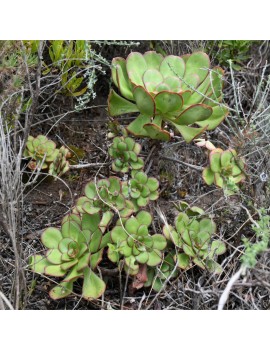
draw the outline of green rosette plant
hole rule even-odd
[[[132,177],[129,181],[123,182],[123,192],[126,197],[131,199],[134,205],[136,211],[141,207],[145,207],[149,202],[158,199],[159,195],[158,189],[159,187],[159,183],[157,179],[153,177],[148,177],[147,174],[141,171],[134,171],[130,172]]]
[[[69,157],[70,152],[68,149],[63,146],[59,149],[59,151],[56,157],[49,167],[49,171],[48,173],[54,176],[58,176],[59,177],[61,176],[69,170],[69,162],[67,159],[68,155]]]
[[[175,220],[175,227],[167,224],[163,229],[163,233],[167,240],[177,249],[177,253],[175,254],[174,259],[180,269],[186,269],[190,267],[192,262],[203,269],[207,268],[210,271],[216,273],[220,273],[222,270],[221,266],[215,261],[215,257],[224,253],[226,250],[225,244],[219,240],[212,240],[212,237],[216,230],[216,225],[210,218],[203,218],[199,219],[198,213],[190,216],[181,211]],[[200,212],[200,216],[204,215]]]
[[[45,135],[40,135],[35,138],[33,136],[29,136],[26,145],[23,155],[28,158],[32,158],[29,164],[29,168],[34,169],[38,168],[45,169],[49,167],[49,164],[55,160],[59,152],[60,151],[56,148],[56,144],[53,141],[48,139]]]
[[[92,214],[105,211],[115,211],[119,213],[121,217],[127,217],[131,215],[134,211],[134,206],[132,202],[125,198],[122,191],[122,183],[120,179],[116,177],[110,177],[96,182],[90,181],[85,187],[85,196],[79,198],[73,211],[75,213],[87,213]]]
[[[141,211],[136,214],[138,215],[122,220],[118,220],[115,227],[112,230],[110,234],[112,243],[109,243],[108,257],[113,262],[118,262],[122,257],[124,260],[124,266],[127,273],[131,275],[136,275],[139,271],[140,265],[146,265],[152,267],[156,266],[161,263],[163,256],[163,251],[166,247],[167,243],[163,235],[159,234],[150,235],[149,230],[148,229],[152,221],[152,216],[147,211]]]
[[[203,179],[207,185],[212,185],[213,183],[217,186],[224,189],[225,194],[232,195],[236,193],[239,189],[237,185],[239,183],[245,179],[245,174],[244,169],[245,165],[243,159],[239,158],[235,150],[229,149],[224,151],[220,148],[216,148],[209,153],[209,166],[203,170]]]
[[[167,127],[168,123],[181,133],[183,137],[188,143],[206,130],[213,130],[223,121],[228,113],[228,108],[221,104],[222,96],[222,77],[224,73],[220,67],[210,68],[210,61],[208,55],[200,51],[189,55],[178,56],[170,55],[165,57],[154,51],[149,51],[143,54],[134,51],[125,59],[121,57],[114,58],[112,62],[112,79],[120,94],[111,89],[108,100],[108,110],[111,117],[129,113],[139,112],[139,115],[127,128],[130,133],[136,136],[148,137],[165,141],[170,140],[170,133]]]
[[[113,171],[124,173],[128,173],[129,169],[133,169],[138,170],[144,168],[144,163],[143,159],[138,156],[141,150],[141,145],[135,142],[132,138],[128,137],[115,137],[111,146],[108,151],[110,156],[114,159],[112,166]]]
[[[84,214],[80,216],[73,214],[68,215],[63,218],[61,228],[48,228],[42,233],[41,240],[44,246],[48,249],[45,256],[39,255],[35,255],[30,258],[29,265],[34,272],[45,275],[65,278],[48,293],[52,299],[58,299],[63,298],[71,294],[73,290],[73,284],[79,278],[83,278],[82,296],[86,299],[90,300],[99,298],[103,293],[105,289],[105,283],[94,271],[102,258],[103,250],[110,239],[109,233],[103,235],[112,218],[111,214],[105,212],[102,216],[98,213],[94,214]]]

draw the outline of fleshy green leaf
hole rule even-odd
[[[182,84],[180,79],[176,77],[173,77],[169,76],[164,79],[164,83],[168,85],[169,87],[169,91],[173,92],[178,93],[181,91],[181,86]]]
[[[206,260],[206,266],[208,270],[212,273],[216,274],[220,274],[224,271],[223,270],[222,266],[213,260]]]
[[[71,261],[62,263],[61,265],[61,269],[62,269],[66,271],[73,267],[78,263],[78,259],[74,259]]]
[[[153,244],[153,248],[156,249],[160,250],[164,250],[167,245],[166,239],[162,235],[158,234],[154,234],[153,236],[152,234]]]
[[[73,282],[63,282],[61,283],[52,289],[51,290],[49,293],[50,297],[54,300],[60,299],[69,296],[73,291]]]
[[[182,90],[190,90],[190,93],[185,95],[190,96],[192,91],[197,90],[197,87],[200,83],[200,77],[195,73],[189,73],[189,74],[184,76],[182,84]],[[185,98],[184,101],[186,101]]]
[[[109,243],[108,245],[108,249],[107,253],[108,257],[111,261],[115,263],[119,262],[120,256],[118,250],[117,251],[115,245]]]
[[[114,58],[112,61],[112,77],[115,84],[119,89],[122,95],[126,98],[130,100],[133,100],[132,87],[127,73],[126,64],[126,60],[122,58],[118,57],[119,58]]]
[[[139,197],[137,200],[137,205],[140,207],[144,207],[148,205],[150,199],[148,198]]]
[[[60,242],[62,238],[62,234],[61,231],[56,228],[50,227],[45,230],[42,235],[41,238],[42,243],[48,248],[51,249],[58,248],[59,242]]]
[[[98,298],[104,293],[106,286],[103,280],[98,277],[89,267],[88,267],[84,269],[84,278],[82,294],[85,299],[90,300],[96,299]]]
[[[77,223],[72,220],[67,220],[63,223],[62,224],[61,229],[63,238],[70,238],[74,240],[74,241],[78,241],[82,233],[81,229],[78,223]]]
[[[229,150],[225,150],[221,155],[221,160],[220,158],[221,163],[221,167],[226,167],[231,164],[232,160],[234,160],[234,157],[231,151]],[[241,169],[240,172],[238,173],[241,173]]]
[[[202,52],[195,52],[189,56],[186,62],[186,65],[185,76],[187,76],[191,73],[196,74],[199,76],[201,82],[205,79],[208,74],[210,66],[210,61],[208,55]]]
[[[147,65],[148,70],[149,69],[159,69],[161,63],[163,59],[163,57],[162,55],[157,53],[154,51],[149,51],[145,53],[143,55]]]
[[[180,236],[171,225],[164,225],[163,230],[164,236],[165,236],[167,240],[172,241],[176,246],[181,247],[181,243]]]
[[[212,220],[208,218],[204,218],[199,222],[200,228],[200,232],[206,232],[210,234],[211,234],[215,233],[216,229],[216,225],[215,224]]]
[[[100,229],[97,229],[93,234],[91,237],[90,243],[89,245],[89,249],[91,253],[94,253],[98,251],[100,247],[102,238],[102,233]]]
[[[114,243],[118,243],[122,241],[126,240],[127,236],[128,236],[124,229],[120,226],[117,226],[113,228],[111,232],[111,236],[112,240]]]
[[[189,223],[189,217],[184,213],[179,213],[175,220],[176,230],[177,228],[178,233],[182,233],[187,227]]]
[[[181,134],[187,143],[191,142],[192,140],[196,138],[201,134],[207,129],[207,126],[206,126],[202,128],[196,128],[182,125],[178,125],[174,123],[172,123]]]
[[[74,281],[80,277],[82,276],[82,272],[80,272],[77,270],[77,266],[74,266],[67,276],[65,277],[63,281],[66,282]]]
[[[40,274],[44,274],[45,272],[45,268],[51,264],[46,258],[46,257],[39,255],[33,255],[35,256],[31,256],[29,260],[29,265],[31,269],[35,272]]]
[[[128,113],[137,112],[139,111],[136,105],[120,96],[113,90],[111,90],[108,99],[108,111],[110,116],[116,116]]]
[[[172,112],[176,113],[181,110],[183,104],[183,100],[182,96],[176,93],[163,91],[157,94],[154,99],[156,105],[156,109],[157,111],[161,111],[161,113],[172,113]]]
[[[95,199],[97,196],[96,186],[94,182],[89,182],[85,187],[84,191],[86,196],[87,196],[87,198],[91,199]]]
[[[185,68],[185,64],[184,60],[180,57],[178,56],[170,55],[165,57],[160,66],[160,71],[165,79],[166,77],[171,76],[175,76],[179,78],[181,78],[184,76]]]
[[[184,269],[188,268],[188,267],[190,263],[190,259],[188,255],[184,253],[179,253],[181,254],[177,254],[176,257],[177,263],[179,268]]]
[[[219,240],[216,240],[212,242],[211,247],[210,253],[209,257],[212,258],[215,256],[213,255],[221,255],[225,253],[226,251],[226,244]]]
[[[152,123],[146,123],[143,128],[146,130],[147,134],[151,139],[165,141],[165,142],[170,140],[171,137],[169,132],[160,128],[160,127]]]
[[[206,167],[203,171],[202,176],[204,180],[207,185],[212,185],[214,182],[214,172],[209,168],[211,167]]]
[[[61,264],[62,262],[61,258],[62,254],[58,249],[51,249],[47,251],[46,256],[47,260],[53,264]]]
[[[210,96],[211,98],[212,99],[217,101],[220,97],[222,92],[222,84],[223,86],[222,78],[223,74],[224,76],[224,71],[219,67],[215,67],[210,71],[209,75],[210,79],[210,84],[206,93],[206,95]]]
[[[134,217],[132,217],[128,219],[125,224],[125,228],[127,232],[131,234],[136,233],[140,225],[140,224],[136,218]]]
[[[205,262],[199,258],[198,257],[194,257],[196,258],[193,258],[193,262],[198,266],[203,269],[205,269]]]
[[[214,129],[225,119],[229,112],[227,107],[223,106],[215,106],[211,108],[213,111],[211,116],[205,120],[196,122],[199,126],[203,127],[207,126],[207,130],[212,130]]]
[[[146,211],[140,211],[136,216],[137,219],[141,226],[142,225],[146,225],[148,228],[152,222],[152,217],[150,213]]]
[[[155,105],[154,101],[152,97],[145,89],[145,88],[141,86],[137,86],[134,90],[133,94],[138,108],[142,115],[150,116],[150,117],[155,115]]]
[[[49,265],[51,266],[46,266],[44,270],[44,272],[47,276],[48,275],[56,277],[61,277],[65,275],[66,273],[66,271],[64,270],[62,270],[61,265]]]
[[[142,184],[146,184],[148,179],[147,174],[143,172],[137,172],[134,177],[137,181],[138,179],[138,182]]]
[[[206,105],[202,104],[196,104],[198,105],[193,105],[184,110],[175,120],[174,123],[181,125],[190,125],[195,123],[198,121],[205,120],[212,115],[212,108]]]
[[[210,169],[211,167],[212,172],[217,173],[221,171],[221,155],[223,152],[223,150],[218,148],[217,148],[213,150],[212,150],[209,155],[210,165]]]
[[[195,257],[196,256],[194,251],[189,245],[185,244],[183,244],[183,249],[186,254],[191,257]]]
[[[210,76],[208,73],[208,75],[204,81],[197,87],[196,91],[194,91],[190,97],[186,102],[187,103],[188,101],[188,105],[192,105],[200,103],[204,100],[204,96],[206,93],[210,85]]]
[[[147,64],[145,59],[143,55],[137,52],[131,52],[133,53],[129,54],[126,60],[126,64],[128,75],[132,83],[137,86],[139,85],[143,85],[143,83],[142,78],[144,73],[147,69]]]
[[[128,125],[127,130],[132,134],[135,136],[148,136],[148,134],[146,130],[144,129],[144,125],[151,122],[151,120],[150,116],[148,116],[140,114],[135,120]]]
[[[223,179],[219,173],[215,173],[214,176],[214,181],[215,185],[221,188],[223,188],[224,184],[224,180]]]
[[[138,255],[136,257],[137,262],[141,263],[142,264],[148,263],[146,262],[149,260],[149,256],[148,252],[143,252]]]
[[[161,73],[156,69],[150,69],[146,70],[143,76],[143,79],[144,85],[147,91],[152,92],[154,92],[157,85],[158,85],[163,81],[163,77]]]
[[[159,183],[157,179],[153,177],[149,177],[146,184],[147,184],[147,186],[151,192],[156,191],[159,187]]]
[[[162,252],[156,249],[153,249],[155,250],[149,252],[149,258],[147,262],[147,265],[152,266],[156,266],[161,263],[163,256]]]
[[[91,269],[95,269],[102,259],[103,251],[103,249],[101,249],[101,250],[93,254],[91,254],[90,259],[90,265]]]
[[[82,229],[84,230],[88,230],[92,232],[94,232],[98,228],[100,220],[100,215],[99,213],[93,214],[88,214],[88,213],[82,215],[82,221],[81,219]]]

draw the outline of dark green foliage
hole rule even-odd
[[[251,50],[252,46],[257,42],[253,40],[222,40],[220,41],[209,41],[207,48],[211,53],[213,57],[215,57],[219,64],[223,66],[229,66],[228,60],[232,60],[232,68],[237,71],[241,70],[244,64],[251,56]]]

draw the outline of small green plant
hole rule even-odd
[[[44,135],[40,135],[35,138],[33,136],[29,136],[26,145],[23,156],[31,159],[28,164],[28,168],[29,168],[33,171],[40,169],[44,170],[48,169],[48,173],[53,176],[61,176],[69,170],[69,163],[67,160],[70,156],[69,150],[63,146],[59,149],[56,148],[56,144],[45,136]]]
[[[37,168],[43,169],[47,169],[51,163],[55,160],[59,152],[60,151],[56,148],[56,144],[53,141],[48,139],[45,135],[40,135],[35,138],[33,136],[29,136],[26,143],[26,147],[24,151],[24,156],[32,159],[28,165],[30,169],[34,170]]]
[[[139,271],[139,264],[145,264],[151,267],[156,266],[161,263],[163,256],[163,251],[167,245],[166,240],[161,234],[150,235],[148,229],[148,228],[152,222],[152,216],[147,211],[140,211],[137,215],[121,221],[119,220],[111,232],[111,236],[112,244],[109,243],[108,257],[113,262],[119,262],[120,258],[123,257],[126,271],[131,275],[136,275]]]
[[[69,157],[70,151],[66,148],[63,146],[61,147],[60,147],[59,151],[53,162],[50,164],[48,173],[54,176],[56,176],[60,177],[69,170],[69,161],[66,159]]]
[[[109,178],[100,180],[96,183],[91,181],[86,185],[85,190],[85,196],[79,198],[73,211],[75,213],[87,213],[92,214],[104,211],[119,212],[121,217],[127,217],[131,215],[134,211],[134,207],[131,201],[125,198],[122,192],[122,183],[120,179],[116,177],[109,177]]]
[[[241,70],[244,63],[250,58],[250,54],[251,48],[255,41],[249,40],[222,40],[215,42],[209,41],[207,48],[215,57],[219,63],[221,65],[225,66],[229,66],[228,61],[231,60],[232,62],[232,68],[237,71]]]
[[[112,79],[121,95],[111,90],[108,100],[108,111],[111,116],[116,116],[127,113],[139,112],[139,115],[127,128],[130,133],[136,136],[148,137],[165,141],[170,140],[170,132],[167,127],[167,122],[181,133],[185,140],[189,142],[206,130],[211,130],[217,127],[224,119],[228,112],[227,108],[220,104],[222,97],[222,82],[223,70],[219,67],[210,68],[210,59],[204,52],[196,52],[190,55],[178,56],[170,55],[165,57],[153,51],[149,51],[143,55],[137,52],[132,52],[126,59],[119,57],[112,59]]]
[[[71,294],[73,290],[73,283],[79,278],[83,278],[82,296],[86,299],[90,300],[95,299],[101,296],[105,289],[105,283],[94,271],[102,258],[103,250],[110,238],[108,234],[103,235],[112,218],[107,212],[102,215],[97,214],[84,214],[80,216],[74,214],[68,215],[63,218],[61,228],[47,228],[43,233],[41,239],[44,246],[48,249],[45,256],[39,255],[35,255],[30,258],[29,264],[32,270],[37,273],[57,277],[65,277],[62,282],[51,290],[49,294],[52,299],[58,299],[63,298]]]
[[[163,229],[163,233],[167,240],[173,244],[177,250],[174,259],[180,269],[185,269],[189,268],[192,262],[203,269],[207,268],[210,271],[219,273],[221,269],[220,265],[214,260],[216,256],[223,254],[226,250],[226,248],[223,242],[219,240],[212,240],[212,237],[216,230],[216,224],[210,219],[205,217],[203,210],[196,207],[192,208],[187,207],[186,212],[180,212],[175,221],[175,227],[165,224]]]
[[[138,156],[141,150],[141,145],[135,142],[132,138],[128,137],[115,137],[111,146],[108,151],[110,156],[114,159],[112,166],[112,169],[117,172],[126,173],[131,169],[138,170],[144,168],[144,163],[143,159]]]
[[[132,178],[128,181],[123,182],[123,193],[126,198],[131,198],[134,205],[136,211],[141,207],[145,207],[149,202],[150,200],[153,201],[158,199],[159,195],[158,191],[159,183],[157,179],[153,177],[148,177],[147,174],[142,171],[133,170],[131,173]]]
[[[259,220],[252,224],[252,229],[254,230],[256,237],[257,242],[251,243],[247,238],[243,238],[244,248],[245,246],[244,253],[241,257],[242,266],[246,269],[249,268],[254,268],[258,260],[258,256],[267,250],[269,245],[270,237],[270,217],[265,209],[259,209],[258,212],[260,217]]]
[[[245,175],[244,168],[245,165],[243,160],[239,158],[235,150],[229,149],[224,151],[220,148],[216,148],[209,152],[209,166],[203,170],[203,178],[207,185],[210,185],[214,183],[217,187],[223,188],[226,195],[232,195],[236,193],[239,189],[237,185],[239,183],[245,179]]]

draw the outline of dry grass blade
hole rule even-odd
[[[11,134],[7,126],[4,126],[0,113],[0,225],[5,233],[9,236],[12,244],[12,248],[14,256],[14,274],[13,285],[11,294],[13,303],[15,309],[21,308],[22,296],[25,286],[24,271],[23,273],[22,263],[21,240],[19,235],[21,223],[22,203],[23,199],[22,195],[23,191],[21,164],[22,146],[21,144],[18,153],[14,149],[11,139]]]

